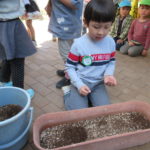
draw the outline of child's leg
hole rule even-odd
[[[105,86],[103,82],[102,84],[100,84],[93,88],[93,89],[89,97],[93,106],[98,106],[110,104],[110,100]]]
[[[6,60],[4,60],[1,62],[1,66],[0,77],[0,82],[9,82],[10,81],[11,71],[10,66],[10,62]]]
[[[72,44],[73,42],[72,38],[71,40],[64,40],[59,38],[58,41],[58,47],[60,55],[62,58],[64,62],[66,62],[68,55],[69,52]]]
[[[133,46],[128,49],[128,55],[132,57],[138,56],[142,54],[141,53],[144,48],[141,44],[140,46]]]
[[[71,91],[65,95],[64,96],[64,101],[66,110],[73,110],[77,109],[88,108],[88,100],[87,96],[81,96],[78,91],[75,87],[71,86]]]
[[[35,41],[35,32],[34,28],[32,24],[32,20],[30,19],[31,20],[26,20],[26,24],[28,33],[31,38],[31,40]]]
[[[124,45],[120,48],[120,52],[123,54],[128,54],[128,50],[130,47],[127,41],[125,44],[126,45]]]
[[[24,88],[24,65],[25,59],[23,58],[16,58],[18,59],[14,59],[10,61],[11,66],[11,70],[12,78],[13,86],[17,87]]]
[[[70,51],[71,46],[73,42],[73,40],[65,40],[58,38],[58,46],[59,52],[64,62],[65,63],[67,59],[69,51]],[[56,88],[57,88],[61,89],[63,86],[70,85],[70,80],[69,80],[64,77],[64,78],[57,82],[56,84]]]

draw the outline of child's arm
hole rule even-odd
[[[106,69],[104,75],[104,83],[107,85],[116,85],[117,83],[115,77],[113,76],[115,69],[115,61],[116,63],[115,58],[115,43],[113,42],[112,48],[113,50],[111,54],[111,57]]]
[[[109,86],[113,86],[117,85],[117,82],[114,76],[105,76],[104,79],[104,83]]]
[[[80,0],[73,0],[76,2],[72,3],[72,0],[61,0],[59,1],[63,3],[63,4],[71,9],[76,9],[76,8],[74,3],[76,3]]]
[[[117,32],[116,25],[116,24],[118,20],[117,18],[119,17],[116,17],[114,22],[113,23],[111,27],[110,33],[109,34],[114,38],[116,35],[116,30]]]
[[[76,66],[78,65],[80,58],[77,47],[76,48],[76,44],[75,42],[72,46],[72,47],[68,56],[68,57],[65,67],[66,65],[65,69],[69,76],[72,84],[79,90],[82,86],[86,86],[85,85],[82,81],[78,76],[76,70],[77,67]]]
[[[127,19],[126,22],[126,24],[125,24],[122,32],[119,37],[120,39],[125,40],[127,39],[128,32],[130,28],[130,26],[132,22],[133,18],[130,16],[129,16],[125,19]]]
[[[144,49],[142,52],[142,56],[147,56],[148,52],[148,50]]]
[[[143,52],[142,50],[142,55],[145,56],[147,55],[148,51],[150,48],[150,22],[148,25],[148,31],[146,33],[146,40],[144,48]]]
[[[85,85],[83,86],[79,89],[79,93],[84,96],[87,96],[90,92],[91,94],[91,91],[89,87]]]
[[[129,41],[133,40],[134,28],[135,24],[135,20],[134,20],[131,25],[128,33],[128,41],[131,42]]]

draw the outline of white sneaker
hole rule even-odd
[[[70,93],[71,89],[70,88],[71,86],[69,84],[68,86],[64,86],[63,85],[62,90],[65,96],[66,95],[69,93]]]

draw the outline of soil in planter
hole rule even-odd
[[[19,113],[23,108],[19,105],[11,104],[7,104],[9,105],[0,106],[0,121],[3,121],[12,117]]]
[[[91,119],[87,120],[83,120],[75,122],[62,124],[48,128],[47,128],[41,132],[40,137],[40,144],[43,148],[50,149],[51,149],[68,145],[76,143],[78,143],[94,139],[119,134],[141,130],[145,129],[150,128],[150,121],[145,118],[144,116],[139,113],[135,112],[124,112],[126,113],[121,113],[108,115]]]

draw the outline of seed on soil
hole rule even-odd
[[[12,117],[19,113],[23,108],[19,105],[11,104],[7,104],[9,105],[0,106],[0,121],[3,121]]]
[[[123,113],[113,114],[90,119],[88,120],[83,120],[69,123],[59,124],[60,125],[50,127],[43,130],[40,135],[40,143],[41,147],[48,149],[51,149],[60,147],[73,144],[82,142],[98,138],[106,137],[124,133],[133,132],[139,130],[147,129],[150,128],[150,121],[147,119],[141,114],[137,112],[125,112]]]

